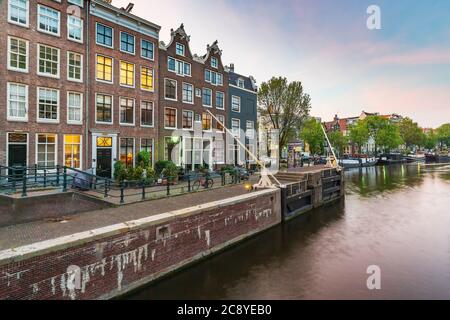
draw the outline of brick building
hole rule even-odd
[[[171,40],[167,45],[161,41],[159,48],[159,62],[160,110],[161,114],[158,120],[159,130],[159,144],[160,159],[170,160],[188,170],[193,170],[201,166],[215,168],[225,163],[225,145],[226,135],[223,128],[206,110],[210,110],[220,121],[226,125],[227,109],[228,75],[221,61],[221,53],[216,40],[212,45],[208,45],[206,54],[199,56],[192,53],[189,44],[190,38],[186,33],[182,24],[177,30],[171,30]]]
[[[54,166],[58,164],[80,169],[93,168],[94,173],[111,177],[115,160],[122,160],[128,165],[133,165],[136,153],[141,150],[153,151],[157,133],[154,122],[158,114],[158,90],[154,79],[158,72],[158,52],[157,47],[160,27],[131,14],[132,5],[119,9],[104,1],[64,0],[60,1],[42,0],[7,0],[0,3],[0,25],[5,32],[0,33],[0,41],[7,49],[1,50],[0,109],[3,115],[0,119],[0,164],[9,166],[24,165]]]

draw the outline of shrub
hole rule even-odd
[[[147,168],[150,164],[150,153],[146,151],[141,151],[137,154],[137,158],[136,158],[138,166],[142,167],[143,168]]]
[[[144,169],[140,166],[136,167],[134,171],[133,180],[142,180],[143,178]]]
[[[170,161],[164,160],[162,160],[155,163],[155,168],[154,168],[157,175],[159,176],[167,166],[171,163],[174,164]]]
[[[178,177],[178,172],[179,172],[177,167],[174,163],[169,161],[169,164],[168,162],[166,166],[162,171],[162,175],[163,173],[164,177],[174,177],[172,178]]]
[[[127,171],[124,163],[120,161],[116,161],[114,165],[114,179],[118,182],[120,182],[126,179],[127,177]]]
[[[135,169],[132,167],[128,167],[126,170],[127,174],[126,175],[126,180],[131,181],[133,181],[135,177]]]

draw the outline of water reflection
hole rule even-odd
[[[450,299],[450,170],[444,167],[420,167],[416,165],[365,168],[346,172],[347,184],[347,200],[315,210],[307,215],[263,233],[231,249],[132,294],[128,299],[339,299],[343,298],[358,299]],[[380,266],[382,271],[382,291],[369,291],[366,286],[367,267],[374,264]]]

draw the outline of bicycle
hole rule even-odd
[[[193,183],[192,190],[194,191],[198,191],[200,187],[201,186],[205,188],[205,189],[212,188],[214,184],[214,183],[213,179],[209,176],[205,176],[207,177],[200,177]]]

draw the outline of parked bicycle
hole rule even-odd
[[[203,177],[200,177],[193,183],[192,188],[193,191],[198,191],[200,188],[200,186],[206,189],[211,188],[212,188],[214,184],[214,180],[208,175]]]

